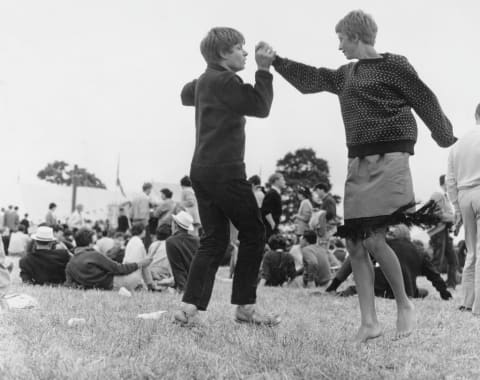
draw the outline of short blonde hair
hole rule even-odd
[[[201,40],[200,49],[201,53],[207,63],[219,63],[222,59],[221,54],[231,52],[233,47],[238,44],[244,44],[245,42],[244,36],[238,31],[232,28],[224,27],[216,27],[211,29],[202,41]]]
[[[356,10],[350,12],[338,22],[335,28],[336,33],[343,33],[350,39],[357,37],[363,42],[373,46],[375,43],[376,36],[378,29],[377,25],[371,15],[367,14],[361,10]]]

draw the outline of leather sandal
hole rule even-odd
[[[277,315],[265,314],[260,313],[254,310],[252,313],[240,313],[237,311],[235,315],[235,321],[238,323],[242,323],[251,324],[259,326],[265,326],[272,327],[277,325],[281,322],[281,318]]]

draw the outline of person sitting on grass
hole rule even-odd
[[[23,224],[19,224],[16,231],[11,234],[8,249],[9,255],[17,255],[22,257],[26,255],[27,246],[30,240],[25,227]]]
[[[401,269],[403,276],[405,289],[408,297],[415,298],[424,298],[428,295],[428,291],[417,287],[416,280],[417,276],[426,276],[438,292],[443,300],[448,300],[452,298],[452,294],[447,289],[447,285],[438,272],[432,263],[430,258],[424,250],[421,250],[411,241],[409,229],[404,225],[398,225],[390,228],[388,236],[387,243],[399,259]],[[374,269],[375,276],[374,283],[374,291],[376,296],[380,297],[394,299],[394,294],[387,280],[380,267],[376,266]],[[331,283],[327,289],[327,292],[335,292],[340,285],[352,272],[350,258],[347,258]],[[346,296],[356,294],[356,290],[353,285],[340,294]]]
[[[147,267],[152,262],[151,258],[145,258],[136,262],[121,264],[112,260],[93,249],[95,232],[87,228],[83,228],[75,233],[75,240],[77,247],[65,270],[66,276],[66,286],[77,287],[87,289],[98,289],[111,290],[115,288],[119,288],[118,281],[122,276],[127,275],[141,268]]]
[[[171,227],[166,225],[162,225],[156,230],[156,234],[152,243],[149,248],[148,253],[148,257],[151,257],[153,259],[152,263],[149,268],[153,281],[161,281],[172,277],[172,273],[166,250],[166,245],[165,240],[171,236]]]
[[[295,262],[293,258],[286,250],[287,246],[285,238],[279,234],[275,234],[269,238],[268,243],[270,250],[265,253],[262,264],[260,285],[271,286],[282,286],[285,282],[290,283],[296,276]]]
[[[123,259],[123,264],[141,261],[148,257],[143,240],[145,236],[147,227],[142,223],[135,223],[131,229],[132,236],[128,242],[125,249],[125,255]],[[135,271],[125,276],[119,277],[116,285],[127,288],[129,290],[141,290],[147,288],[150,290],[155,290],[155,289],[149,268],[147,266],[139,268]]]
[[[116,232],[113,237],[113,247],[108,250],[105,255],[111,259],[119,263],[122,263],[125,255],[125,234],[121,232]]]
[[[305,287],[325,286],[331,279],[331,267],[339,266],[339,262],[326,248],[321,245],[317,244],[317,234],[311,230],[306,230],[301,239],[302,254],[304,263],[303,280]]]
[[[24,283],[43,285],[50,284],[63,284],[65,281],[65,268],[71,257],[70,253],[64,249],[56,249],[57,240],[55,239],[52,228],[47,226],[41,226],[33,236],[32,234],[33,243],[32,250],[24,257],[19,261],[20,273],[20,277]]]
[[[173,235],[166,240],[166,251],[173,275],[175,284],[174,286],[178,292],[183,292],[185,289],[190,268],[194,255],[196,254],[200,245],[200,241],[198,237],[191,234],[194,231],[193,220],[192,216],[185,211],[181,211],[177,214],[172,216],[172,229]]]

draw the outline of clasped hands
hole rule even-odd
[[[266,42],[260,41],[255,48],[255,58],[257,65],[259,69],[268,71],[270,66],[275,58],[276,54],[275,50]]]

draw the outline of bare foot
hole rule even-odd
[[[416,314],[415,309],[413,303],[410,302],[408,307],[402,308],[398,308],[397,325],[396,339],[400,339],[408,336],[412,333],[416,326]]]
[[[365,343],[370,339],[374,339],[382,335],[382,330],[380,324],[376,323],[378,324],[370,325],[366,326],[362,325],[359,329],[353,340],[356,344]]]

